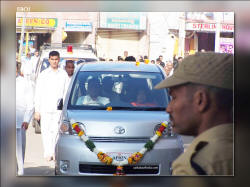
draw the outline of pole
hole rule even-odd
[[[21,57],[23,50],[23,42],[24,38],[25,24],[26,20],[25,15],[22,19],[21,17],[22,21],[22,25],[21,34],[20,43],[19,50],[18,61],[21,62]]]
[[[184,57],[185,45],[185,35],[186,35],[185,31],[186,13],[181,13],[180,15],[179,34],[178,52],[178,56],[180,56]]]
[[[28,48],[29,36],[29,32],[27,30],[26,35],[26,42],[25,55],[26,56],[28,52]]]
[[[220,37],[221,23],[221,14],[222,13],[218,12],[216,14],[216,26],[215,41],[215,52],[220,52]]]

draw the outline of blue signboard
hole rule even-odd
[[[139,13],[124,13],[105,12],[101,12],[100,15],[100,28],[104,28],[123,29],[127,29],[142,30],[146,30],[146,16]]]
[[[64,31],[71,31],[86,32],[92,32],[92,23],[90,22],[88,22],[80,20],[68,20],[64,22],[66,23],[65,24]]]
[[[140,29],[140,22],[139,18],[114,18],[110,17],[112,18],[107,18],[107,27],[109,28],[126,29],[138,29],[136,30]]]

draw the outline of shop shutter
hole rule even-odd
[[[130,56],[134,56],[136,59],[139,54],[139,47],[140,34],[139,32],[131,31],[117,31],[111,30],[113,31],[98,31],[97,42],[96,47],[97,45],[97,49],[98,57],[101,57],[116,60],[118,56],[123,56],[124,51],[128,51],[128,55]]]

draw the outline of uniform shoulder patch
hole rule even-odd
[[[198,143],[195,148],[195,151],[199,151],[200,150],[208,144],[208,142],[202,141]]]
[[[209,142],[202,141],[200,142],[199,142],[195,148],[195,152],[192,154],[191,158],[190,163],[192,167],[196,172],[198,175],[205,175],[207,174],[205,170],[197,163],[193,161],[193,159],[200,150],[205,147],[208,143]]]

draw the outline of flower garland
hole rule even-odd
[[[117,166],[117,169],[115,174],[114,175],[116,176],[125,175],[123,168],[124,165],[130,165],[137,164],[142,158],[146,152],[152,150],[157,140],[161,137],[163,132],[168,126],[168,122],[166,121],[164,121],[155,133],[156,134],[152,137],[151,137],[149,141],[147,141],[143,148],[138,152],[133,153],[128,159],[121,161],[117,161],[111,158],[111,157],[97,149],[95,145],[85,134],[84,130],[80,129],[78,122],[73,123],[72,125],[73,129],[77,132],[78,136],[84,141],[86,146],[93,152],[97,155],[97,157],[101,162],[106,164],[108,165],[112,165]]]

